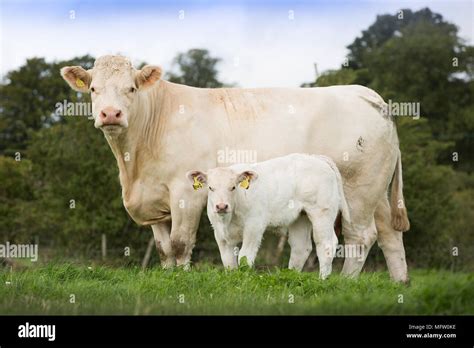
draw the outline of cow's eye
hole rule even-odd
[[[130,93],[134,93],[136,90],[136,88],[135,87],[131,87],[129,90]]]
[[[92,91],[90,92],[95,92],[95,88],[93,87],[92,86],[90,90]]]
[[[210,187],[208,187],[210,191],[214,191],[214,189],[213,188],[209,186]]]
[[[231,191],[235,190],[236,187],[234,185],[231,189]]]

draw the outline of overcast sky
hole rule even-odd
[[[208,48],[212,55],[224,59],[219,67],[220,79],[228,83],[237,83],[240,87],[298,86],[303,82],[314,80],[314,62],[320,72],[339,67],[347,53],[346,47],[365,29],[374,22],[377,14],[395,14],[401,7],[416,10],[428,7],[459,27],[460,36],[472,44],[474,28],[474,8],[472,0],[418,1],[214,1],[50,1],[9,1],[1,0],[1,40],[0,71],[1,75],[24,64],[27,58],[35,56],[53,60],[67,59],[87,53],[96,56],[119,53],[130,57],[134,63],[143,62],[160,65],[166,70],[170,69],[172,59],[177,53],[193,48]]]

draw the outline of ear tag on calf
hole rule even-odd
[[[194,178],[193,186],[194,190],[197,190],[203,187],[202,183],[198,180],[196,176]]]
[[[81,79],[77,78],[76,81],[76,86],[80,88],[82,88],[86,85],[85,84]]]
[[[245,188],[243,189],[248,189],[249,187],[249,177],[247,176],[246,175],[245,179],[240,182],[240,187]]]

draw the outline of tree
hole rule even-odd
[[[178,71],[176,74],[172,72],[168,74],[168,79],[169,81],[195,87],[212,88],[222,87],[224,84],[218,80],[218,72],[216,67],[221,60],[220,58],[211,57],[209,51],[205,49],[191,49],[186,52],[178,54],[172,63],[177,67]]]
[[[67,61],[48,63],[42,58],[34,58],[28,59],[25,65],[8,73],[5,80],[0,86],[0,154],[12,155],[16,152],[25,150],[31,132],[49,126],[58,121],[54,116],[55,104],[64,100],[75,101],[79,100],[82,96],[71,92],[70,88],[64,83],[59,73],[60,67],[67,65],[80,65],[86,68],[92,67],[94,59],[88,55]]]
[[[31,226],[27,225],[33,221],[29,218],[32,207],[31,203],[35,196],[32,183],[32,165],[31,161],[17,157],[18,160],[8,157],[0,156],[0,180],[1,184],[0,191],[0,234],[3,240],[15,240],[19,242],[32,241]],[[26,213],[29,216],[25,217]]]
[[[353,43],[348,46],[349,52],[348,58],[349,60],[349,67],[356,69],[364,68],[369,65],[366,61],[366,56],[392,38],[398,36],[403,28],[412,24],[422,21],[428,22],[444,31],[449,35],[455,36],[457,32],[456,26],[443,20],[443,17],[439,14],[433,13],[428,7],[415,12],[409,9],[402,9],[393,15],[386,14],[377,16],[376,21],[367,30],[363,30],[361,36],[355,39]]]

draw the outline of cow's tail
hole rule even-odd
[[[339,206],[340,211],[343,219],[345,223],[351,224],[351,219],[348,205],[345,196],[343,188],[342,178],[340,173],[336,165],[332,159],[326,156],[320,156],[331,168],[334,172],[336,176],[337,182],[338,191],[340,199]]]
[[[349,209],[345,196],[343,188],[342,180],[341,175],[338,169],[336,168],[335,170],[336,172],[338,188],[340,200],[340,208],[342,215],[343,220],[347,223],[351,225],[351,219]]]
[[[397,161],[392,181],[390,202],[391,208],[391,222],[392,226],[395,230],[404,232],[409,230],[410,227],[410,223],[408,219],[407,212],[403,195],[403,184],[402,173],[401,154],[399,149],[398,154]]]

